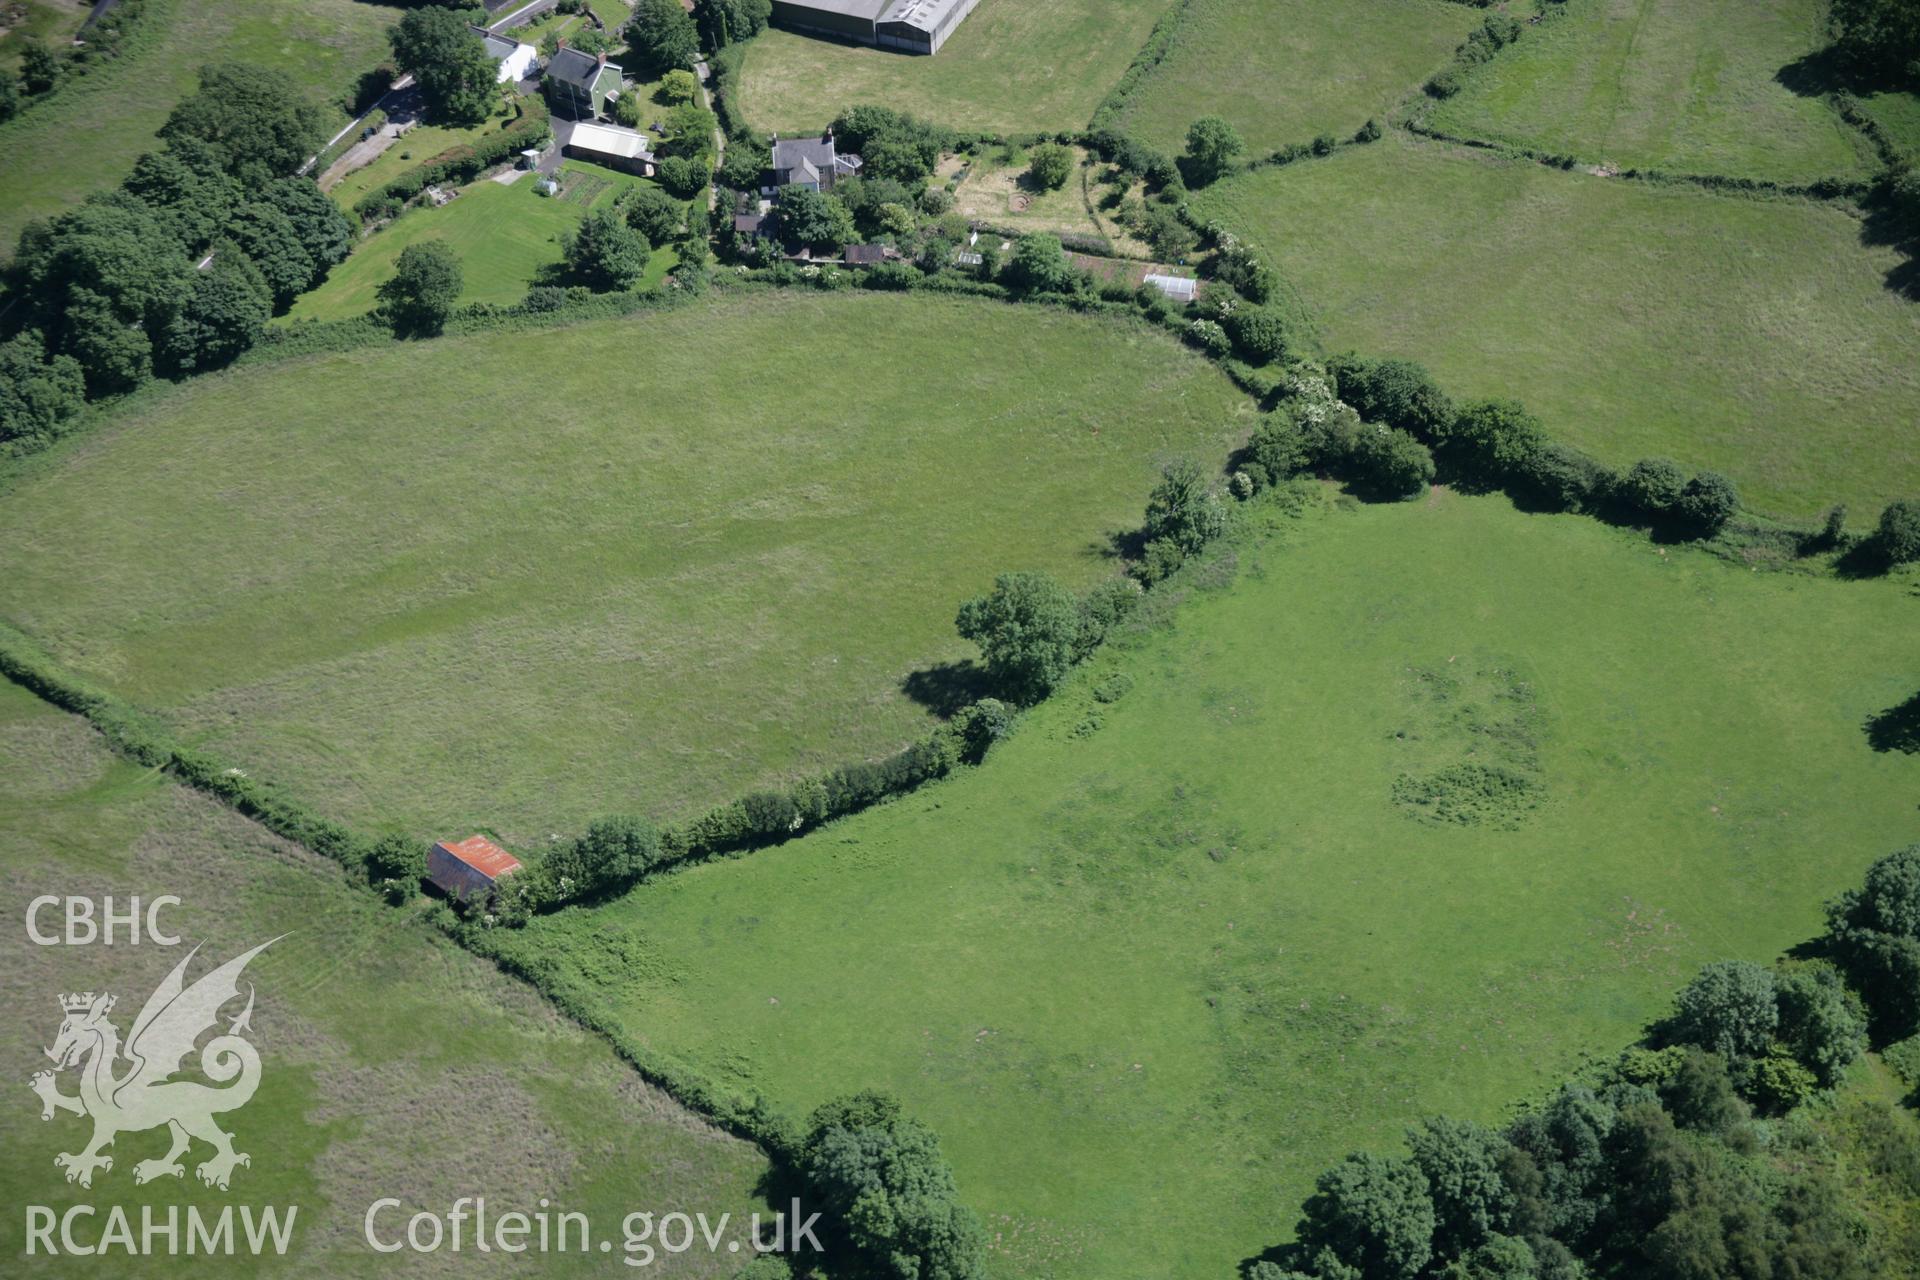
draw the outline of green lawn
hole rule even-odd
[[[1817,96],[1800,96],[1776,79],[1777,72],[1827,44],[1823,0],[1566,0],[1566,14],[1530,29],[1521,41],[1471,77],[1464,91],[1438,108],[1433,122],[1448,132],[1573,154],[1582,161],[1696,174],[1725,174],[1791,183],[1866,177],[1879,167],[1871,148]]]
[[[371,162],[345,175],[327,191],[341,208],[351,211],[358,202],[373,191],[454,146],[474,143],[486,134],[509,126],[519,118],[504,96],[490,118],[481,125],[469,128],[457,128],[424,124],[417,125],[397,140]]]
[[[1486,17],[1470,7],[1441,0],[1370,0],[1332,4],[1311,0],[1198,0],[1190,6],[1175,53],[1145,80],[1118,125],[1169,153],[1181,150],[1188,126],[1201,114],[1221,114],[1239,130],[1254,156],[1325,133],[1349,136],[1370,117],[1377,116],[1442,66],[1460,40]]]
[[[285,318],[327,320],[362,314],[377,306],[376,290],[392,275],[396,259],[407,245],[430,239],[446,239],[462,262],[464,285],[461,303],[517,304],[544,268],[561,261],[561,236],[575,228],[591,207],[612,202],[622,190],[643,181],[599,166],[570,161],[566,166],[572,181],[590,180],[577,194],[588,198],[569,198],[566,178],[559,198],[539,197],[529,175],[507,186],[487,179],[470,184],[448,205],[412,209],[367,240],[316,289],[298,299]],[[678,259],[668,247],[654,252],[641,287],[656,285]]]
[[[343,880],[339,870],[156,774],[113,757],[90,727],[0,680],[0,862],[0,902],[9,921],[0,1007],[11,1029],[0,1055],[11,1096],[0,1112],[0,1188],[13,1206],[98,1204],[101,1217],[79,1224],[82,1241],[98,1236],[108,1205],[123,1205],[139,1232],[140,1208],[191,1204],[213,1214],[224,1204],[298,1206],[291,1256],[268,1271],[252,1258],[193,1258],[194,1275],[391,1276],[395,1259],[373,1253],[360,1237],[367,1206],[384,1195],[404,1201],[393,1226],[424,1207],[443,1214],[458,1196],[485,1195],[491,1212],[536,1211],[541,1197],[582,1212],[617,1241],[620,1218],[633,1209],[750,1213],[766,1162],[757,1149],[719,1134],[638,1079],[603,1043],[564,1021],[531,992]],[[65,1184],[51,1157],[85,1142],[86,1123],[67,1114],[45,1123],[26,1086],[60,1022],[59,992],[111,990],[119,1000],[112,1019],[124,1036],[146,997],[193,944],[203,945],[189,977],[283,933],[246,971],[257,997],[250,1022],[262,1061],[262,1086],[249,1104],[220,1118],[253,1162],[237,1171],[230,1194],[201,1187],[192,1169],[211,1150],[196,1143],[183,1178],[134,1186],[134,1164],[165,1151],[165,1132],[121,1133],[91,1190]],[[28,899],[41,893],[103,896],[175,894],[184,901],[160,918],[186,945],[29,946],[23,928]],[[0,1248],[14,1277],[72,1276],[95,1267],[116,1277],[179,1277],[183,1260],[24,1258],[23,1211],[0,1217]],[[516,1274],[607,1275],[606,1255],[525,1255]],[[730,1276],[738,1258],[687,1253],[668,1274]],[[57,910],[41,919],[57,931]]]
[[[961,129],[1025,133],[1084,129],[1094,109],[1125,70],[1170,0],[982,0],[934,56],[923,57],[770,29],[749,43],[741,76],[744,112],[756,127],[790,133],[819,130],[845,107],[857,104],[882,104]]]
[[[1895,585],[1755,573],[1576,517],[1523,516],[1503,501],[1439,493],[1420,503],[1321,511],[1250,550],[1230,591],[1198,591],[1167,628],[1102,659],[1022,724],[984,767],[787,845],[661,877],[607,907],[544,917],[513,941],[570,976],[638,1043],[796,1115],[846,1089],[884,1087],[935,1128],[995,1242],[997,1276],[1217,1278],[1287,1233],[1316,1173],[1352,1147],[1394,1148],[1405,1124],[1436,1110],[1496,1121],[1515,1099],[1632,1040],[1700,962],[1733,956],[1763,960],[1818,931],[1822,899],[1855,881],[1873,858],[1912,839],[1920,758],[1871,752],[1860,723],[1920,685],[1913,602]],[[1395,798],[1397,780],[1478,762],[1524,769],[1540,799],[1508,827],[1427,822]]]
[[[1424,360],[1457,396],[1517,396],[1544,417],[1552,433],[1614,462],[1657,453],[1731,473],[1751,506],[1780,515],[1807,516],[1841,500],[1870,520],[1890,498],[1920,493],[1920,445],[1909,428],[1920,415],[1920,310],[1884,285],[1900,255],[1861,245],[1858,221],[1839,206],[1727,196],[1565,172],[1390,134],[1382,143],[1230,180],[1200,193],[1195,206],[1262,244],[1319,315],[1327,347]]]
[[[919,296],[758,293],[615,322],[375,348],[208,377],[154,396],[38,466],[0,502],[0,544],[9,548],[0,612],[74,664],[260,776],[282,780],[331,815],[436,834],[490,825],[512,841],[535,841],[611,810],[678,816],[770,778],[892,748],[928,727],[928,714],[898,688],[908,674],[966,651],[951,629],[955,607],[1005,569],[1049,568],[1082,586],[1113,570],[1105,539],[1137,523],[1159,459],[1190,450],[1215,463],[1246,425],[1247,401],[1213,368],[1157,330],[1048,309]]]
[[[94,192],[113,188],[127,173],[139,154],[154,147],[154,135],[178,100],[196,89],[198,68],[211,61],[235,60],[273,67],[286,73],[318,102],[330,102],[389,55],[385,32],[401,10],[368,0],[193,0],[152,0],[146,19],[160,34],[143,38],[139,49],[63,89],[57,99],[0,127],[0,245],[0,257],[11,257],[21,227],[31,218],[56,214]],[[337,110],[328,116],[336,128],[347,121]]]

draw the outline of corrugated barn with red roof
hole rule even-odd
[[[450,896],[465,899],[477,893],[490,893],[500,879],[520,869],[522,864],[511,854],[483,836],[477,834],[457,842],[436,842],[429,851],[427,862],[428,879]]]

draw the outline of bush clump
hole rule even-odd
[[[955,621],[958,634],[980,646],[983,663],[996,688],[1016,703],[1033,703],[1045,697],[1065,676],[1074,663],[1081,624],[1079,604],[1071,594],[1046,572],[1024,571],[999,575],[991,592],[962,604]]]
[[[1883,510],[1872,538],[1874,548],[1889,566],[1920,561],[1920,500],[1904,499],[1889,503]]]

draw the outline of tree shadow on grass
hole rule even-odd
[[[1877,752],[1900,752],[1908,754],[1920,754],[1920,691],[1903,702],[1868,717],[1863,726],[1870,746]]]
[[[1836,46],[1830,46],[1801,56],[1778,69],[1774,77],[1775,81],[1800,97],[1821,97],[1836,91],[1871,92],[1873,87],[1865,83],[1854,68],[1850,67],[1842,51]]]
[[[1892,247],[1906,258],[1887,272],[1884,279],[1887,289],[1909,300],[1920,301],[1920,224],[1920,214],[1910,211],[1903,214],[1892,199],[1884,181],[1861,201],[1866,214],[1861,231],[1861,244],[1871,247]],[[1822,97],[1839,92],[1859,97],[1905,88],[1885,75],[1852,63],[1836,45],[1803,56],[1777,70],[1775,80],[1801,97]]]
[[[1861,244],[1870,247],[1891,247],[1906,259],[1887,270],[1884,279],[1887,288],[1909,300],[1920,301],[1920,209],[1901,209],[1886,184],[1882,184],[1861,201],[1864,212],[1860,234]]]
[[[955,662],[944,662],[910,673],[901,680],[899,687],[909,698],[943,718],[950,718],[968,705],[994,693],[986,671],[970,659]]]
[[[1834,572],[1843,580],[1859,580],[1884,576],[1893,568],[1878,538],[1868,537],[1856,540],[1839,555],[1834,563]]]

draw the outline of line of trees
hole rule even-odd
[[[1280,482],[1303,469],[1325,469],[1348,476],[1361,490],[1386,499],[1415,496],[1438,477],[1468,490],[1506,489],[1524,499],[1559,510],[1578,510],[1684,538],[1709,538],[1720,532],[1738,511],[1738,494],[1730,479],[1711,470],[1688,473],[1667,459],[1644,459],[1620,475],[1578,451],[1552,441],[1538,419],[1515,400],[1488,400],[1457,406],[1423,367],[1412,361],[1341,355],[1327,362],[1325,378],[1309,373],[1294,377],[1291,396],[1258,427],[1235,463],[1255,489]]]
[[[128,391],[152,377],[182,377],[224,365],[255,343],[269,317],[319,282],[351,247],[352,225],[311,179],[293,175],[323,139],[322,116],[282,75],[258,67],[229,63],[202,68],[199,90],[178,104],[160,131],[163,149],[142,155],[119,190],[92,196],[71,211],[24,227],[8,275],[9,292],[20,302],[9,314],[0,378],[0,439],[39,444],[51,439],[88,399]]]
[[[1409,1130],[1406,1155],[1355,1153],[1321,1175],[1290,1243],[1246,1265],[1245,1280],[1581,1280],[1594,1276],[1631,1276],[1641,1280],[1867,1280],[1904,1272],[1916,1262],[1914,1242],[1874,1229],[1858,1214],[1856,1176],[1887,1179],[1890,1199],[1920,1194],[1920,1145],[1901,1127],[1878,1134],[1874,1169],[1854,1174],[1820,1149],[1818,1138],[1804,1126],[1792,1143],[1762,1118],[1785,1117],[1835,1083],[1868,1044],[1869,1025],[1882,1044],[1920,1031],[1920,845],[1876,862],[1861,887],[1830,904],[1828,933],[1810,949],[1826,956],[1765,967],[1745,962],[1710,964],[1678,994],[1672,1010],[1640,1045],[1569,1083],[1501,1129],[1441,1117]]]

